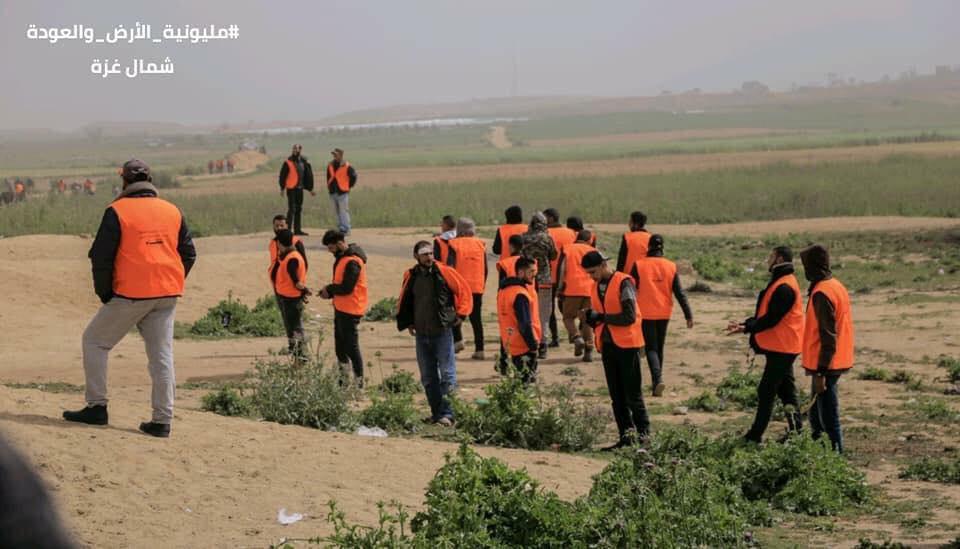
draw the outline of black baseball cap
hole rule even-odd
[[[146,163],[138,159],[132,159],[124,163],[121,170],[121,175],[124,180],[129,182],[138,181],[149,180],[150,174],[150,168]]]
[[[581,261],[581,266],[586,269],[595,267],[600,266],[604,262],[608,260],[609,258],[605,256],[598,251],[591,251],[584,255]]]

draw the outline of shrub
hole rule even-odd
[[[579,367],[575,366],[567,366],[560,371],[560,375],[571,377],[578,377],[583,375],[582,371]]]
[[[250,397],[243,395],[241,390],[234,386],[227,385],[219,388],[217,391],[207,394],[202,397],[202,410],[209,411],[220,415],[231,416],[249,416],[253,415],[254,409],[253,403]]]
[[[855,549],[909,549],[909,546],[903,544],[898,542],[892,542],[888,540],[881,543],[876,543],[866,538],[860,538],[858,541],[858,545],[856,545]]]
[[[420,392],[421,385],[411,373],[406,371],[399,370],[395,365],[391,374],[383,379],[380,386],[381,390],[386,393],[405,395],[413,395]]]
[[[341,374],[334,368],[325,368],[322,361],[310,360],[300,363],[289,360],[272,359],[255,363],[253,404],[264,419],[284,424],[295,424],[329,430],[351,428],[355,422],[350,410],[349,401],[355,394],[351,389],[340,386]]]
[[[397,297],[389,297],[380,300],[370,307],[364,317],[364,320],[377,322],[382,321],[389,321],[394,319],[396,313],[397,301]]]
[[[952,357],[941,356],[938,361],[938,367],[943,368],[947,370],[947,378],[950,383],[960,383],[960,360]]]
[[[408,432],[414,431],[418,423],[417,411],[411,394],[395,393],[386,393],[386,394],[372,396],[370,405],[360,413],[359,420],[361,424],[371,427],[379,427],[391,433]]]
[[[705,254],[697,257],[693,262],[692,266],[699,275],[709,281],[721,282],[730,278],[735,277],[741,274],[741,268],[732,262],[716,254]]]
[[[736,368],[731,368],[726,377],[722,379],[716,390],[716,394],[721,401],[736,404],[742,409],[752,409],[756,407],[758,403],[757,387],[759,383],[761,376],[760,372],[748,372],[742,373]]]
[[[281,320],[274,295],[268,295],[259,299],[252,310],[238,300],[234,300],[231,293],[227,298],[208,310],[206,314],[195,322],[189,329],[189,333],[194,336],[215,338],[235,336],[260,337],[278,337],[286,334]]]
[[[879,381],[888,381],[890,377],[889,371],[876,367],[867,367],[866,369],[858,373],[857,378],[862,380]]]
[[[924,398],[910,403],[907,405],[920,415],[923,419],[940,422],[948,422],[960,419],[960,413],[952,409],[945,400],[933,398]]]
[[[683,404],[690,409],[708,412],[716,412],[726,410],[726,403],[716,396],[715,392],[705,391],[699,395],[688,400]]]
[[[929,481],[944,483],[960,484],[960,457],[955,457],[951,460],[947,459],[923,458],[915,462],[909,464],[900,474],[900,478],[907,479]]]

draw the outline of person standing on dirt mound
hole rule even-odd
[[[335,351],[341,372],[346,379],[348,368],[352,365],[354,379],[359,387],[363,387],[364,373],[363,369],[364,365],[359,345],[358,326],[366,311],[368,303],[368,294],[366,268],[367,257],[362,249],[355,244],[347,244],[343,233],[335,230],[329,230],[323,235],[322,243],[334,257],[333,274],[332,283],[321,289],[320,298],[332,300],[335,314],[334,319]]]
[[[304,189],[315,196],[313,174],[311,164],[301,154],[302,148],[301,144],[294,144],[290,155],[281,167],[278,179],[281,197],[286,194],[288,202],[287,220],[295,236],[308,236],[302,229],[302,218],[303,196]]]
[[[147,165],[134,158],[124,164],[121,171],[123,190],[105,211],[95,239],[88,254],[92,264],[94,288],[103,305],[87,326],[82,339],[86,407],[80,410],[63,412],[64,420],[97,425],[107,425],[107,361],[110,350],[135,326],[144,340],[152,384],[152,420],[140,424],[140,431],[156,437],[169,437],[172,420],[175,388],[173,346],[174,317],[177,300],[183,293],[185,280],[196,260],[196,252],[189,229],[179,209],[172,204],[159,198]]]
[[[623,272],[629,274],[636,262],[640,259],[647,256],[648,243],[651,235],[645,228],[647,217],[644,213],[638,211],[630,213],[629,227],[629,231],[623,235],[618,254],[617,271]]]
[[[357,173],[351,165],[343,159],[344,151],[336,147],[331,153],[333,157],[327,166],[327,185],[339,231],[349,236],[351,227],[349,209],[349,193],[356,184],[357,180]]]
[[[398,330],[408,330],[416,339],[416,353],[421,379],[432,415],[424,421],[450,427],[454,422],[454,415],[448,396],[456,387],[456,364],[452,328],[461,324],[472,312],[473,298],[470,286],[455,270],[434,260],[432,243],[420,240],[414,247],[414,254],[417,264],[405,272],[397,307],[396,321]]]

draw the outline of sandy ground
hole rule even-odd
[[[515,163],[484,165],[378,169],[366,170],[357,165],[361,185],[367,188],[435,182],[469,182],[486,180],[590,176],[645,175],[682,171],[697,171],[736,167],[749,167],[784,162],[797,165],[831,162],[878,160],[892,154],[912,154],[928,156],[949,156],[960,154],[960,142],[942,142],[938,143],[893,144],[865,147],[846,147],[799,150],[759,151],[728,153],[659,155],[647,157],[589,161],[539,163]],[[170,193],[213,194],[225,192],[273,192],[276,185],[276,174],[256,174],[251,176],[219,178],[209,181],[186,182],[184,188],[170,191]]]
[[[527,142],[531,146],[552,146],[589,145],[623,143],[669,142],[674,141],[701,139],[724,139],[749,137],[785,135],[797,135],[819,133],[819,131],[810,131],[782,130],[767,128],[718,128],[716,129],[699,129],[660,131],[589,136],[543,139],[534,139]]]
[[[335,498],[351,519],[373,524],[378,500],[394,499],[415,508],[421,505],[424,487],[455,444],[417,438],[374,439],[219,416],[199,411],[200,390],[180,389],[172,439],[155,441],[134,431],[149,412],[149,385],[140,338],[132,333],[114,349],[111,361],[111,427],[98,428],[66,424],[59,419],[62,410],[82,405],[82,396],[0,387],[0,430],[24,450],[54,490],[64,516],[81,541],[95,547],[263,547],[284,537],[303,537],[326,533],[326,501]],[[0,278],[23,281],[23,291],[5,293],[0,306],[0,382],[82,381],[79,335],[99,304],[92,293],[86,252],[91,241],[76,236],[28,236],[0,240]],[[715,384],[731,363],[746,363],[746,343],[720,334],[728,319],[747,317],[754,299],[723,292],[690,296],[698,324],[690,331],[676,317],[668,341],[665,397],[650,400],[653,424],[745,422],[744,413],[671,415],[676,405],[702,391],[694,378],[698,375]],[[890,353],[915,357],[960,353],[960,312],[952,303],[927,303],[909,311],[890,303],[888,291],[856,297],[859,363],[894,367]],[[268,292],[266,234],[198,239],[200,257],[178,310],[178,320],[192,321],[229,293],[249,303]],[[178,383],[238,375],[249,369],[253,359],[283,345],[279,338],[176,342]],[[526,469],[546,487],[569,499],[585,493],[605,461],[592,457],[486,448],[480,452]],[[371,302],[396,293],[413,242],[426,235],[415,229],[360,229],[353,237],[370,255]],[[854,452],[866,451],[868,444],[885,445],[868,469],[870,479],[896,501],[936,497],[960,503],[959,487],[900,481],[890,459],[916,450],[895,437],[869,442],[850,440]],[[361,337],[365,358],[375,364],[367,375],[375,383],[391,365],[416,372],[412,340],[389,323],[363,323]],[[844,382],[843,397],[848,428],[864,422],[857,416],[860,406],[875,413],[900,409],[904,395],[900,386],[850,379]],[[541,365],[544,383],[573,383],[586,390],[603,387],[601,364],[581,364],[565,346]],[[495,378],[491,360],[475,362],[462,355],[457,369],[464,398],[476,398]],[[945,220],[882,219],[817,221],[815,227],[873,227],[913,229],[944,226]],[[955,507],[936,509],[920,538],[935,541],[951,540],[960,518]],[[311,287],[329,279],[332,261],[316,237],[307,237]],[[897,524],[840,524],[848,546],[859,536],[897,530]],[[716,234],[771,232],[788,225],[752,224],[720,227]],[[313,326],[330,326],[330,305],[315,299],[308,307]],[[924,362],[895,363],[933,383],[937,368]],[[932,444],[948,444],[936,426],[918,426],[898,434],[921,433]],[[275,517],[280,507],[309,516],[294,526],[280,527]],[[665,235],[708,234],[706,227],[662,227]],[[484,314],[488,338],[494,341],[496,328],[492,305]],[[834,545],[836,536],[823,532],[803,541]],[[561,369],[576,364],[583,374],[573,379],[560,374]],[[332,353],[332,337],[326,337],[322,351]],[[491,283],[484,302],[493,304],[494,290]],[[773,423],[768,434],[775,436],[784,426]]]

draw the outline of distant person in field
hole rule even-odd
[[[26,188],[23,182],[19,179],[17,179],[14,184],[14,193],[16,201],[21,201],[25,200],[26,196]]]
[[[408,330],[416,339],[416,353],[421,379],[432,415],[424,421],[450,427],[454,425],[454,415],[448,396],[456,387],[456,363],[452,329],[461,324],[472,312],[473,296],[468,283],[452,268],[434,260],[432,243],[420,240],[414,247],[415,266],[404,273],[396,317],[398,330]]]
[[[557,307],[557,288],[559,284],[558,271],[559,256],[565,246],[576,241],[577,232],[560,224],[560,217],[558,211],[554,208],[548,208],[544,211],[547,221],[547,230],[553,240],[558,253],[558,257],[550,262],[552,283],[550,287],[551,293],[549,327],[549,342],[548,347],[554,348],[559,347],[559,335],[556,311]]]
[[[177,300],[183,293],[185,280],[196,260],[196,252],[189,229],[179,209],[172,204],[158,197],[158,192],[151,182],[150,167],[134,158],[124,164],[121,171],[123,190],[104,212],[97,234],[88,254],[92,264],[94,288],[103,305],[87,326],[82,339],[86,407],[80,410],[63,412],[63,418],[69,421],[98,425],[107,425],[107,361],[110,350],[136,326],[144,341],[152,384],[152,420],[140,424],[140,431],[156,437],[169,437],[171,428],[175,387],[173,345],[174,318]]]
[[[507,245],[511,236],[517,234],[523,234],[528,230],[528,226],[523,221],[523,212],[520,206],[514,205],[507,208],[504,213],[506,222],[497,229],[492,247],[493,253],[499,256],[499,259],[504,259],[509,256],[509,250]]]
[[[582,357],[583,362],[593,362],[594,337],[592,327],[580,319],[582,311],[590,308],[590,296],[595,283],[588,272],[582,266],[582,258],[596,249],[589,244],[593,236],[590,230],[581,230],[573,244],[565,246],[558,261],[558,292],[563,322],[568,334],[568,342],[574,345],[574,357]]]
[[[358,326],[366,311],[368,303],[367,268],[367,258],[363,250],[356,244],[347,244],[343,233],[335,230],[329,230],[324,235],[322,241],[334,258],[332,283],[321,289],[320,298],[331,299],[334,309],[334,323],[335,351],[341,371],[344,375],[352,364],[353,376],[358,386],[362,387],[364,378],[364,365],[359,344]]]
[[[213,174],[214,172],[215,163],[213,160],[209,160],[207,165],[208,169],[208,174]]]
[[[434,235],[434,257],[442,263],[446,264],[449,253],[449,241],[457,237],[456,227],[457,221],[452,215],[445,215],[441,221],[440,232]]]
[[[537,308],[537,301],[535,286],[537,268],[535,261],[519,255],[513,265],[514,275],[500,281],[497,300],[497,308],[498,322],[502,347],[508,355],[521,380],[525,383],[536,381],[538,352],[542,335],[542,330]]]
[[[349,236],[351,226],[349,207],[349,194],[357,182],[357,173],[350,163],[344,160],[344,151],[338,147],[331,151],[332,159],[328,164],[326,174],[328,191],[339,230]]]
[[[57,190],[59,194],[64,194],[66,191],[67,187],[65,182],[62,178],[58,180],[57,185]]]
[[[83,186],[85,194],[90,195],[96,195],[96,185],[91,179],[87,178],[84,182]]]
[[[482,316],[483,295],[488,274],[488,265],[486,255],[486,246],[483,240],[476,236],[476,224],[471,218],[462,217],[457,221],[457,237],[449,241],[447,265],[454,268],[466,281],[470,288],[473,300],[472,311],[469,318],[473,330],[475,351],[472,356],[472,360],[484,360],[484,334]],[[462,328],[458,325],[454,330],[455,352],[460,352],[464,348]]]
[[[532,217],[527,231],[523,235],[523,255],[535,261],[537,265],[536,281],[537,285],[538,314],[541,326],[547,326],[552,308],[552,287],[551,262],[559,257],[553,240],[547,230],[547,218],[540,212],[535,212]],[[546,360],[548,351],[546,338],[543,337],[538,352],[538,358]]]
[[[288,228],[277,232],[278,260],[271,269],[270,277],[277,299],[288,342],[288,351],[294,359],[300,361],[306,358],[302,312],[310,292],[306,285],[307,279],[307,266],[305,260],[295,248],[293,234]]]
[[[291,229],[296,236],[308,236],[302,229],[302,220],[303,194],[304,190],[308,191],[311,195],[315,195],[312,167],[306,158],[301,155],[302,148],[301,144],[294,144],[290,155],[285,161],[281,168],[278,179],[281,196],[286,194],[288,201],[287,219]]]
[[[637,288],[637,299],[640,309],[646,356],[651,374],[652,394],[656,397],[662,396],[665,389],[663,378],[664,349],[668,324],[672,314],[674,296],[679,303],[684,315],[688,329],[693,328],[693,315],[681,283],[676,264],[664,257],[664,241],[662,236],[654,234],[649,238],[647,256],[638,260],[630,269],[630,273],[634,280]]]
[[[278,236],[281,231],[289,229],[288,221],[285,215],[281,214],[274,215],[272,223],[274,236],[270,241],[268,246],[270,257],[270,264],[268,268],[268,273],[272,271],[274,267],[279,260],[279,247]],[[293,241],[295,250],[300,254],[304,261],[305,266],[309,268],[307,256],[303,242],[299,237],[294,236]]]
[[[778,246],[771,251],[767,260],[768,270],[771,275],[769,283],[758,295],[755,314],[742,322],[731,322],[727,328],[728,335],[744,333],[749,335],[749,344],[756,353],[765,356],[765,367],[757,389],[758,404],[754,422],[743,438],[759,444],[772,416],[775,400],[778,396],[784,405],[794,409],[786,414],[789,431],[801,431],[803,423],[793,368],[797,356],[802,352],[804,321],[802,298],[799,283],[795,275],[792,250],[786,246]]]
[[[635,211],[630,214],[628,226],[630,230],[622,236],[618,255],[617,266],[617,271],[629,274],[630,271],[637,260],[647,256],[648,242],[651,235],[645,228],[647,221],[647,216],[643,213],[639,211]]]

